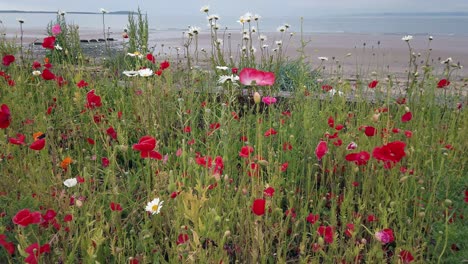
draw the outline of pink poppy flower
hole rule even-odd
[[[246,85],[254,85],[254,84],[258,86],[270,86],[274,84],[275,82],[275,74],[272,72],[266,72],[262,71],[252,68],[243,68],[239,74],[239,76],[241,84]]]
[[[54,27],[53,25],[51,30],[53,35],[57,35],[61,33],[62,32],[60,24],[55,24]]]
[[[386,228],[375,233],[375,238],[380,242],[383,244],[386,244],[391,243],[395,240],[394,236],[393,231],[392,229]]]
[[[266,104],[267,105],[273,104],[277,102],[277,99],[275,97],[271,97],[267,96],[262,98],[262,102]]]

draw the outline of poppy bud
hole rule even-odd
[[[318,238],[318,243],[320,246],[324,246],[324,239],[321,237]]]
[[[379,119],[380,114],[375,114],[372,116],[372,120],[375,122],[377,122]]]
[[[255,103],[258,104],[261,102],[261,95],[257,92],[255,92],[253,96],[254,100]]]

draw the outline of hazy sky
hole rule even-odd
[[[259,14],[263,16],[287,16],[291,15],[300,16],[309,16],[332,13],[340,14],[345,13],[396,12],[401,12],[468,11],[468,0],[163,0],[74,0],[19,0],[15,1],[7,0],[0,0],[0,10],[36,10],[55,11],[59,9],[67,11],[98,11],[100,7],[110,11],[129,10],[135,10],[138,6],[144,11],[155,14],[175,15],[179,14],[183,15],[192,14],[196,15],[201,6],[208,4],[213,12],[222,16],[239,16],[248,11]]]

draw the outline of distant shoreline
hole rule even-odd
[[[32,11],[12,10],[0,10],[0,13],[8,13],[13,14],[17,13],[34,14],[57,14],[57,11]],[[110,11],[105,14],[107,15],[127,15],[134,12],[130,11],[113,11],[115,12]],[[96,12],[76,11],[68,11],[65,13],[70,14],[94,14],[99,15],[97,14],[102,14],[102,12]]]

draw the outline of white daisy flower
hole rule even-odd
[[[104,14],[109,13],[109,11],[105,10],[107,9],[101,8],[100,7],[100,12]]]
[[[143,69],[140,69],[138,72],[138,74],[142,77],[148,77],[153,75],[153,71],[151,69],[147,68]]]
[[[260,35],[259,38],[260,41],[266,41],[267,40],[267,36],[263,35]]]
[[[58,44],[57,44],[53,47],[57,50],[61,50],[60,51],[64,49]]]
[[[450,57],[448,57],[448,58],[442,61],[441,60],[441,64],[448,64],[452,62],[452,58]]]
[[[37,76],[41,75],[41,71],[36,70],[32,72],[33,76]]]
[[[277,31],[282,33],[286,31],[286,27],[282,26],[281,26],[277,28]]]
[[[76,178],[72,178],[65,180],[63,183],[66,187],[70,188],[76,186],[78,182]]]
[[[408,42],[413,39],[413,36],[409,35],[407,35],[403,37],[402,40]]]
[[[282,46],[282,42],[280,39],[279,41],[275,41],[275,44],[278,46]]]
[[[328,61],[328,57],[319,57],[317,58],[323,62],[324,61]]]
[[[162,207],[163,201],[162,201],[158,198],[156,198],[154,199],[146,205],[145,210],[148,212],[152,213],[153,215],[155,214],[159,214]]]
[[[16,20],[21,24],[22,24],[26,21],[25,20],[21,18],[17,18]]]
[[[204,5],[206,6],[202,6],[200,10],[201,12],[208,13],[210,8],[209,5]]]
[[[123,71],[123,74],[129,77],[133,77],[138,75],[140,73],[137,71]]]
[[[233,83],[237,81],[239,81],[239,76],[231,75],[221,75],[219,78],[218,83],[221,83],[222,84],[226,82],[227,81],[229,81]]]
[[[216,66],[216,69],[223,70],[227,70],[230,68],[226,66]]]

